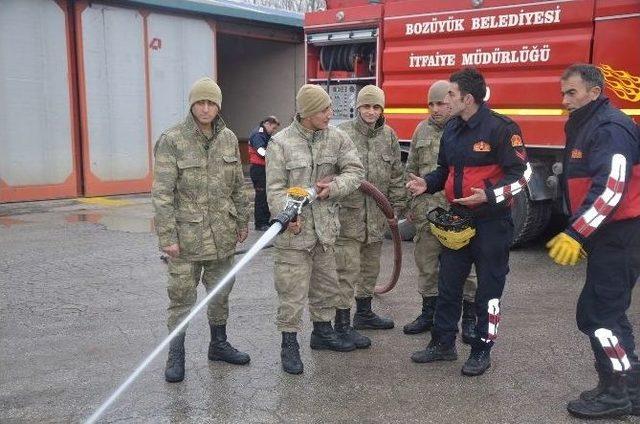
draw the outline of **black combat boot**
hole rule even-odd
[[[211,339],[208,352],[208,359],[215,361],[222,361],[233,364],[242,365],[246,364],[250,362],[250,357],[247,353],[241,352],[236,349],[227,341],[226,330],[226,325],[210,325]]]
[[[491,366],[490,349],[476,349],[472,348],[471,352],[469,357],[463,366],[461,371],[463,375],[468,376],[477,376],[481,375]]]
[[[626,376],[621,372],[615,372],[611,371],[611,375],[601,392],[595,396],[592,400],[577,399],[568,403],[567,409],[570,414],[580,418],[593,419],[622,417],[628,415],[632,412],[632,404],[628,396],[625,382]]]
[[[406,334],[417,334],[430,331],[433,326],[433,322],[434,318],[436,301],[437,301],[437,296],[422,297],[422,310],[420,315],[412,322],[403,326],[403,332]]]
[[[583,391],[580,395],[580,399],[587,401],[592,401],[610,384],[610,380],[612,376],[612,370],[611,370],[595,361],[594,365],[598,376],[598,382],[596,387],[587,391]]]
[[[462,339],[463,343],[467,344],[471,344],[476,337],[475,329],[476,323],[475,303],[463,301],[463,308],[461,325],[462,333]]]
[[[640,416],[640,363],[632,363],[632,368],[626,372],[626,383],[628,396],[630,401],[632,405],[631,415]]]
[[[362,335],[352,328],[350,324],[350,309],[336,309],[335,322],[335,331],[339,339],[355,344],[356,348],[361,349],[370,347],[372,341],[367,337]]]
[[[426,363],[438,361],[453,361],[457,360],[457,353],[455,343],[451,345],[444,344],[432,337],[432,338],[425,350],[414,352],[411,356],[411,361],[418,363]]]
[[[321,350],[330,350],[344,352],[355,350],[356,348],[355,344],[351,341],[340,339],[332,327],[330,322],[313,322],[313,326],[314,328],[311,335],[310,346],[312,349]]]
[[[184,379],[185,371],[185,351],[184,347],[185,333],[183,332],[178,334],[175,338],[171,340],[165,370],[165,380],[168,382],[179,382]]]
[[[282,332],[281,355],[281,362],[284,371],[290,374],[301,374],[303,371],[303,364],[300,357],[299,350],[299,345],[297,339],[297,332]]]
[[[371,306],[372,297],[368,297],[364,298],[356,298],[357,309],[353,319],[353,327],[358,330],[367,329],[391,329],[395,326],[393,320],[379,316],[372,311]]]

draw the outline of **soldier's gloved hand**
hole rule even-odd
[[[241,243],[245,241],[248,235],[248,227],[243,228],[245,229],[238,229],[236,230],[237,234],[237,243]]]
[[[586,257],[586,254],[582,247],[581,243],[576,240],[568,234],[564,232],[561,232],[554,237],[545,245],[549,250],[549,255],[553,261],[560,265],[566,266],[567,265],[575,265],[582,259]]]
[[[174,244],[161,248],[161,250],[172,258],[174,258],[178,257],[179,253],[179,246],[176,242]]]
[[[302,219],[299,215],[295,221],[290,221],[288,225],[287,230],[296,235],[300,233],[302,229]]]

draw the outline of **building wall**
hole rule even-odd
[[[191,85],[197,78],[207,75],[218,79],[223,91],[223,115],[241,140],[246,139],[251,129],[264,115],[275,114],[285,122],[294,114],[296,89],[303,81],[303,48],[301,30],[288,30],[245,22],[231,21],[208,15],[174,13],[141,6],[127,7],[121,2],[77,0],[1,0],[0,8],[0,202],[121,194],[149,191],[152,183],[153,146],[163,130],[183,120],[188,110],[187,97]],[[227,35],[235,31],[248,36]]]
[[[276,115],[284,125],[289,123],[295,114],[295,98],[297,90],[304,82],[304,45],[249,38],[234,35],[218,34],[218,53],[220,59],[218,65],[219,80],[223,93],[223,116],[229,126],[241,140],[247,138],[250,132],[263,117],[270,115]]]

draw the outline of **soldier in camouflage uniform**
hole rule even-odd
[[[381,246],[387,226],[387,219],[373,199],[358,191],[353,193],[341,202],[340,215],[341,232],[336,245],[336,259],[340,284],[340,301],[336,314],[335,320],[340,336],[346,340],[352,340],[360,349],[370,346],[370,340],[353,330],[350,325],[350,310],[355,294],[356,308],[352,326],[356,329],[389,329],[395,327],[392,319],[380,317],[372,311],[371,303],[380,267]],[[375,85],[369,85],[362,88],[358,94],[356,103],[357,117],[338,126],[347,133],[357,147],[359,155],[365,169],[365,179],[378,188],[397,209],[402,209],[406,203],[407,193],[404,186],[404,167],[401,161],[400,147],[395,132],[385,123],[384,110],[384,92]]]
[[[449,209],[443,191],[429,196],[423,195],[412,198],[408,216],[416,226],[416,234],[414,238],[414,255],[420,278],[418,286],[418,290],[422,297],[422,310],[420,315],[412,322],[404,326],[403,331],[407,334],[416,334],[428,331],[432,328],[438,289],[439,254],[442,246],[435,236],[430,232],[426,215],[432,209],[438,207]],[[425,175],[436,168],[441,136],[445,125],[451,114],[450,106],[444,102],[449,86],[449,81],[440,80],[434,83],[428,91],[429,118],[420,123],[413,134],[407,165],[407,173],[418,175]],[[470,343],[474,336],[476,322],[474,300],[477,283],[474,267],[464,284],[462,328],[462,338],[465,343]]]
[[[282,332],[281,356],[283,369],[290,374],[299,374],[303,372],[303,365],[299,353],[297,334],[302,328],[302,313],[308,297],[309,310],[313,328],[311,336],[311,348],[347,351],[355,349],[355,345],[339,339],[331,325],[338,295],[334,245],[339,230],[338,209],[337,201],[358,188],[363,178],[363,168],[353,143],[345,133],[328,125],[332,114],[330,98],[320,86],[307,84],[300,89],[297,96],[297,116],[293,123],[274,136],[268,145],[266,157],[267,197],[270,210],[277,211],[284,210],[287,189],[294,186],[307,187],[315,186],[318,190],[318,199],[304,209],[296,221],[275,240],[274,280],[279,302],[277,317],[277,329]],[[336,175],[332,182],[320,181],[331,175]]]
[[[243,191],[244,181],[237,139],[233,132],[227,128],[219,115],[222,97],[219,86],[211,78],[202,78],[193,85],[189,97],[190,108],[185,120],[162,133],[155,147],[155,162],[152,192],[156,229],[161,250],[169,256],[168,266],[169,274],[168,286],[169,304],[168,330],[172,331],[188,314],[196,302],[197,286],[200,280],[209,292],[232,267],[236,243],[244,241],[248,232],[249,200]],[[216,295],[208,306],[208,317],[211,333],[208,355],[210,360],[219,360],[235,364],[246,364],[251,360],[248,354],[236,350],[227,342],[226,323],[228,316],[228,299],[233,280]],[[171,342],[164,378],[171,383],[184,379],[184,343],[185,333],[181,332]]]

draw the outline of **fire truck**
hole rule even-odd
[[[563,129],[567,113],[562,109],[559,76],[568,65],[578,62],[595,64],[602,70],[606,81],[605,93],[618,107],[638,121],[640,117],[640,0],[368,0],[327,0],[327,10],[305,14],[306,52],[305,56],[306,80],[326,87],[333,101],[335,123],[353,118],[355,101],[359,89],[369,83],[379,85],[386,93],[385,116],[400,138],[404,157],[408,154],[413,129],[427,116],[426,91],[428,86],[465,66],[474,66],[484,74],[488,87],[486,100],[491,108],[514,119],[521,127],[534,173],[526,191],[513,200],[513,216],[515,228],[514,246],[537,237],[548,224],[552,214],[563,212],[558,176],[562,171],[561,158],[564,141]]]

